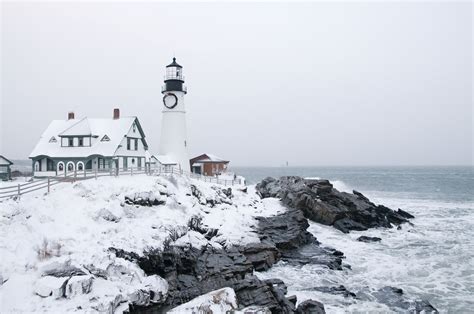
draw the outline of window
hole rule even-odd
[[[133,133],[137,132],[136,131],[136,125],[134,122],[132,129],[133,127]]]
[[[129,158],[125,157],[123,159],[123,167],[125,171],[127,170],[128,166],[128,159]]]
[[[84,169],[84,166],[82,162],[79,162],[77,166],[77,168],[80,172],[81,171]]]
[[[58,166],[58,170],[60,171],[64,171],[64,165],[61,161]]]
[[[135,142],[134,145],[134,150],[137,151],[138,149],[138,139],[135,139],[134,142]]]
[[[54,136],[50,138],[49,143],[56,143],[57,141],[55,137]]]
[[[67,167],[68,171],[73,171],[74,169],[74,165],[72,163],[68,163]]]
[[[132,164],[135,164],[135,158],[132,158]]]
[[[69,138],[68,141],[68,146],[70,146],[70,147],[74,146],[74,143],[73,138]]]
[[[110,138],[106,135],[105,134],[101,140],[102,142],[106,142],[110,141]]]
[[[127,138],[127,150],[131,150],[131,139],[129,138]]]
[[[81,137],[79,137],[78,142],[78,146],[82,146],[80,147],[84,146],[84,139]]]

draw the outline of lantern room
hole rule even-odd
[[[166,71],[164,79],[165,84],[162,88],[162,93],[173,91],[179,91],[187,93],[186,87],[183,85],[184,81],[183,70],[182,66],[177,63],[175,58],[173,58],[173,62],[166,66]]]

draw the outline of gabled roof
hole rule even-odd
[[[87,157],[92,155],[113,156],[118,148],[124,137],[128,134],[134,122],[142,137],[143,145],[147,148],[148,146],[146,142],[144,133],[137,117],[122,117],[118,119],[94,119],[90,118],[65,120],[53,120],[44,132],[29,157],[32,158],[39,156],[59,157],[66,158]],[[61,136],[91,136],[91,147],[61,147]],[[110,141],[100,141],[106,134]],[[50,142],[51,137],[57,137],[57,142]]]
[[[229,163],[229,161],[223,159],[215,155],[211,154],[203,154],[193,158],[190,160],[191,164],[198,163]]]
[[[12,162],[6,158],[4,156],[0,155],[0,165],[13,165],[13,162]]]
[[[155,155],[151,156],[151,159],[156,159],[160,164],[165,165],[177,165],[178,163],[169,156],[167,155]]]

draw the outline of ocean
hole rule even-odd
[[[374,296],[375,290],[387,286],[402,288],[406,296],[415,299],[426,299],[442,313],[474,313],[474,167],[462,167],[301,167],[261,168],[233,167],[233,171],[245,177],[249,183],[255,183],[268,176],[278,177],[288,175],[329,179],[337,189],[350,192],[354,189],[360,191],[376,203],[385,205],[393,209],[401,208],[415,215],[413,226],[405,225],[400,229],[376,229],[345,234],[331,227],[311,222],[309,230],[323,245],[332,247],[346,253],[345,263],[351,265],[352,270],[333,271],[317,265],[293,266],[280,262],[268,271],[258,274],[263,278],[280,277],[288,286],[288,295],[298,295],[300,300],[310,298],[324,302],[327,313],[356,312],[384,312],[396,310],[378,302]],[[362,300],[312,290],[316,286],[336,286],[343,285],[352,292],[367,296]],[[376,236],[383,239],[378,243],[366,243],[355,241],[361,235]]]

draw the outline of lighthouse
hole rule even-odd
[[[164,155],[176,163],[179,168],[186,171],[190,171],[189,157],[187,148],[186,115],[184,99],[187,90],[184,84],[183,67],[176,62],[176,58],[173,58],[173,62],[166,66],[166,71],[164,79],[164,86],[162,87],[163,101],[161,136],[159,148],[159,155]]]

